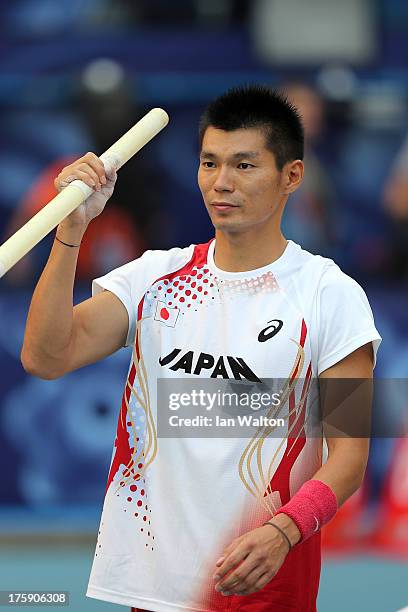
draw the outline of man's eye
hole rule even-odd
[[[241,162],[238,166],[239,169],[242,169],[244,170],[255,167],[253,165],[245,162]]]
[[[213,168],[215,167],[215,163],[210,161],[203,161],[202,164],[205,168]]]

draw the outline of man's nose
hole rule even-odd
[[[226,166],[221,166],[218,170],[217,175],[215,181],[213,185],[214,190],[219,192],[226,191],[230,192],[234,190],[233,180],[232,173],[229,168],[225,167]]]

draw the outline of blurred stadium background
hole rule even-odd
[[[408,458],[407,419],[408,321],[406,309],[408,294],[408,2],[401,0],[162,0],[16,0],[1,4],[0,105],[0,232],[2,241],[54,195],[53,178],[66,162],[90,150],[100,153],[152,106],[164,106],[172,117],[169,127],[123,170],[112,203],[91,228],[81,253],[76,301],[89,297],[91,279],[133,258],[147,248],[164,248],[208,240],[212,233],[195,180],[197,165],[197,119],[206,102],[229,87],[247,82],[261,82],[284,88],[304,114],[307,139],[307,180],[301,192],[289,202],[285,225],[287,235],[311,250],[334,258],[368,293],[382,338],[376,377],[392,380],[390,393],[376,412],[369,466],[363,488],[342,509],[323,534],[324,555],[319,612],[335,612],[346,609],[375,612],[393,612],[408,605]],[[2,280],[0,287],[0,589],[70,590],[72,611],[118,609],[83,597],[91,563],[129,353],[125,349],[103,362],[48,383],[26,375],[18,359],[31,292],[49,251],[51,238],[46,239]]]

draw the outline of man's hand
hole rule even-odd
[[[224,551],[222,556],[217,563],[218,568],[214,576],[216,582],[215,589],[225,595],[248,595],[262,589],[276,574],[282,565],[289,550],[288,544],[281,533],[269,524],[255,529],[235,539]]]
[[[54,182],[55,188],[59,192],[73,181],[77,179],[81,180],[96,191],[91,195],[75,210],[62,222],[61,226],[68,228],[79,227],[85,230],[90,221],[101,213],[113,192],[117,176],[114,168],[105,168],[103,162],[94,153],[88,152],[88,153],[64,168],[56,178]]]

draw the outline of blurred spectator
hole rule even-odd
[[[302,185],[295,193],[290,196],[284,215],[283,224],[283,232],[285,236],[301,244],[303,248],[313,253],[330,256],[337,238],[333,221],[334,205],[334,190],[327,172],[323,164],[316,153],[315,146],[323,133],[325,114],[324,103],[317,91],[308,85],[300,83],[290,83],[281,88],[289,99],[299,111],[303,119],[305,134],[305,177]]]
[[[393,233],[391,259],[392,257],[392,273],[399,277],[403,276],[406,277],[408,273],[408,135],[394,163],[390,174],[385,185],[384,196],[384,208],[390,219]]]

